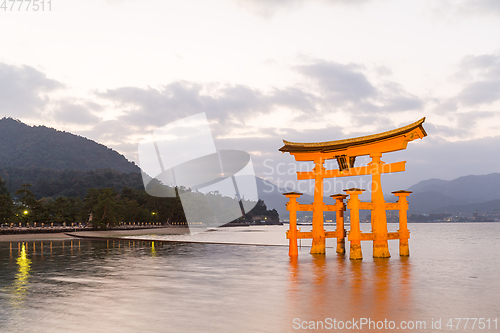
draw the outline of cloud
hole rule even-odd
[[[471,55],[464,57],[459,66],[459,70],[454,77],[465,82],[462,90],[454,97],[444,103],[446,105],[453,105],[458,103],[464,106],[476,106],[482,104],[490,104],[500,100],[500,54],[485,54],[476,56]]]
[[[30,66],[16,66],[0,63],[0,110],[7,114],[12,114],[17,117],[30,116],[35,115],[40,112],[49,101],[47,94],[63,86],[62,84],[54,80],[47,78],[45,74]]]
[[[82,103],[71,101],[66,100],[58,102],[55,110],[52,115],[54,119],[59,122],[67,123],[72,124],[81,124],[83,125],[94,124],[100,121],[101,118],[92,113],[89,109],[95,109],[99,110],[102,108],[100,106],[94,103],[84,102]]]
[[[239,5],[262,17],[269,18],[279,13],[300,9],[303,6],[308,3],[306,0],[236,0],[235,2]],[[315,2],[321,2],[325,4],[336,5],[354,6],[361,5],[371,2],[371,0],[318,0]]]
[[[269,93],[265,94],[258,90],[247,86],[239,85],[233,86],[226,86],[221,88],[218,93],[218,97],[215,103],[216,111],[225,117],[231,115],[239,117],[243,119],[256,114],[268,113],[277,107],[285,107],[289,109],[299,110],[303,112],[315,112],[315,104],[316,97],[312,94],[305,92],[298,88],[290,87],[283,89],[272,89]]]
[[[272,134],[268,129],[245,126],[245,121],[260,115],[267,114],[280,107],[299,110],[303,112],[314,112],[314,96],[296,88],[274,89],[267,93],[242,85],[227,85],[211,84],[203,85],[185,82],[175,82],[158,88],[152,88],[124,87],[95,93],[98,97],[116,103],[114,107],[123,113],[114,120],[99,123],[87,135],[97,136],[101,142],[117,141],[120,136],[138,137],[143,136],[153,129],[182,118],[201,112],[205,112],[211,124],[212,133],[215,137],[234,136],[235,133],[239,135],[249,135],[253,137],[268,136]],[[120,144],[125,144],[124,138]]]
[[[432,137],[449,138],[457,138],[462,139],[471,134],[472,127],[462,128],[457,128],[456,126],[452,126],[436,124],[430,122],[425,125],[426,132]],[[455,121],[450,121],[450,123],[456,123],[457,121],[456,116],[454,115]]]
[[[380,100],[382,101],[383,105],[379,107],[379,111],[389,111],[387,112],[405,111],[422,109],[424,107],[424,103],[422,99],[414,95],[407,92],[402,85],[398,84],[394,82],[384,82],[382,86],[379,89]]]
[[[463,129],[475,130],[475,126],[477,125],[477,120],[481,119],[490,118],[494,117],[499,115],[499,112],[474,111],[469,111],[471,112],[466,112],[457,114],[456,116],[458,119],[457,125],[460,130]]]
[[[338,108],[343,106],[346,111],[353,112],[360,114],[377,113],[381,115],[387,113],[402,112],[412,110],[418,110],[423,108],[424,104],[423,100],[416,96],[406,91],[403,86],[397,83],[389,81],[381,81],[378,83],[373,83],[364,72],[364,66],[353,64],[343,64],[319,60],[312,64],[299,66],[295,67],[298,71],[314,81],[322,99]],[[385,76],[386,70],[385,73],[378,76]]]
[[[378,66],[375,70],[379,76],[388,76],[393,74],[392,70],[389,68],[385,66]]]
[[[11,85],[0,91],[4,96],[0,103],[16,105],[16,109],[2,108],[8,113],[20,117],[43,113],[45,121],[51,120],[68,126],[85,125],[85,129],[78,129],[83,134],[103,143],[130,144],[130,137],[138,137],[159,126],[201,112],[207,112],[215,136],[222,137],[239,132],[246,136],[272,136],[268,126],[246,126],[247,122],[261,116],[265,119],[268,114],[283,112],[289,122],[300,124],[316,122],[326,128],[338,109],[346,114],[353,113],[365,115],[359,119],[370,119],[369,124],[387,124],[387,114],[418,108],[422,103],[416,97],[406,92],[402,86],[388,80],[374,85],[364,73],[366,67],[356,64],[343,64],[319,60],[311,64],[294,67],[317,85],[313,89],[301,85],[270,89],[265,91],[241,84],[223,84],[215,83],[205,84],[183,81],[177,81],[158,87],[143,88],[131,86],[92,92],[94,98],[78,99],[67,97],[49,100],[49,94],[63,85],[47,78],[45,74],[29,66],[16,67],[5,65],[0,66],[0,83],[9,81]],[[100,113],[109,111],[119,115],[113,120],[102,121]],[[282,134],[289,129],[280,129]]]
[[[460,102],[465,106],[473,106],[481,104],[490,104],[500,99],[500,80],[486,80],[482,81],[474,82],[468,85],[461,91],[457,97]]]
[[[477,175],[498,172],[500,165],[500,160],[492,154],[500,144],[500,136],[488,137],[479,139],[450,142],[439,138],[429,133],[430,135],[398,155],[401,160],[407,160],[407,171],[396,177],[409,186],[420,180],[435,178],[450,180],[461,176],[473,174]],[[431,131],[430,127],[426,125],[425,129]]]
[[[353,64],[346,65],[333,62],[321,61],[317,61],[316,63],[309,65],[297,66],[296,68],[299,72],[312,79],[317,83],[319,88],[324,95],[331,100],[336,102],[359,101],[376,95],[376,89],[368,80],[364,74],[360,72],[360,66]]]
[[[95,127],[86,134],[101,142],[109,143],[113,141],[113,146],[130,147],[133,138],[139,139],[150,131],[173,121],[201,112],[206,112],[212,132],[220,149],[239,149],[257,153],[256,167],[261,165],[263,156],[275,156],[284,139],[295,141],[327,141],[368,134],[363,132],[345,134],[336,118],[337,113],[341,118],[349,117],[352,127],[366,126],[362,130],[382,131],[396,128],[394,114],[411,110],[418,110],[423,107],[423,100],[407,92],[402,85],[389,81],[372,82],[365,73],[365,67],[357,64],[341,64],[319,60],[314,63],[300,66],[294,68],[314,83],[272,89],[265,91],[241,84],[224,84],[214,83],[204,84],[182,81],[174,82],[158,87],[123,87],[94,92],[99,100],[120,113],[116,119],[98,123]],[[271,115],[278,117],[285,117],[287,121],[280,124],[272,124],[273,119]],[[254,122],[261,118],[268,122],[261,125]],[[134,156],[135,152],[129,152],[127,156]],[[294,123],[298,128],[289,127]]]
[[[473,111],[448,113],[448,114],[444,116],[445,122],[436,123],[431,121],[426,122],[425,125],[426,130],[431,137],[437,137],[444,138],[448,141],[467,140],[480,135],[485,135],[485,133],[481,133],[481,130],[489,130],[489,133],[496,133],[490,126],[497,123],[496,119],[500,118],[500,112],[488,111],[481,111],[475,110]],[[484,122],[488,122],[488,126],[485,126]]]
[[[206,112],[211,119],[216,119],[219,123],[224,125],[234,123],[244,124],[245,120],[259,114],[268,113],[280,106],[300,110],[304,112],[314,112],[314,95],[296,88],[274,89],[266,94],[257,89],[242,85],[203,85],[185,82],[175,82],[159,88],[150,88],[125,87],[96,93],[98,96],[115,102],[125,114],[119,118],[131,126],[142,127],[147,127],[173,121],[197,113]]]
[[[191,114],[199,112],[200,108],[206,103],[200,93],[202,86],[195,84],[191,84],[184,82],[176,82],[159,89],[152,88],[124,87],[107,90],[104,92],[96,92],[96,95],[118,103],[117,107],[121,108],[126,114],[120,118],[131,125],[144,126],[154,124],[158,124],[158,120],[163,120],[167,116],[173,120],[187,116]]]
[[[441,23],[446,22],[454,24],[460,24],[463,19],[478,19],[482,20],[499,15],[500,15],[500,3],[496,0],[447,0],[445,1],[429,1],[426,5],[428,6],[427,10],[436,21]]]
[[[497,15],[500,14],[500,2],[496,0],[467,0],[462,4],[461,9],[462,12],[470,14],[470,13],[479,14]]]
[[[466,77],[471,77],[472,73],[478,75],[488,79],[492,79],[497,78],[500,74],[500,55],[496,54],[485,54],[476,56],[472,55],[465,56],[462,60],[460,65],[461,73]]]
[[[29,95],[25,98],[25,109],[32,113],[44,111],[44,118],[70,128],[77,133],[120,150],[130,158],[136,159],[136,143],[152,130],[173,121],[205,111],[211,123],[212,132],[221,149],[242,149],[256,154],[256,168],[262,165],[264,157],[275,157],[283,139],[295,141],[327,141],[345,138],[345,134],[334,116],[339,112],[349,115],[358,122],[373,128],[387,128],[392,122],[390,115],[396,112],[418,108],[421,104],[420,100],[407,92],[401,85],[388,81],[372,82],[365,73],[365,67],[358,64],[343,64],[319,60],[313,63],[293,68],[315,83],[315,87],[300,85],[270,89],[265,91],[241,84],[201,83],[178,81],[157,87],[137,87],[131,86],[91,92],[94,96],[84,99],[65,97],[56,100],[36,94],[48,94],[62,85],[48,78],[42,73],[30,67],[3,67],[3,77],[16,76],[10,80],[25,86],[22,92]],[[273,114],[280,118],[282,111],[287,120],[285,125],[272,124],[267,115]],[[115,119],[103,120],[101,112],[115,113]],[[255,124],[256,116],[267,120],[266,124]],[[281,162],[286,160],[282,154],[278,154]],[[29,82],[21,82],[24,76]],[[350,133],[349,138],[359,133]],[[315,128],[309,128],[312,123]],[[365,135],[365,131],[358,134]]]
[[[131,147],[125,137],[134,137],[138,138],[145,135],[151,130],[187,116],[202,112],[206,112],[219,149],[240,149],[251,152],[259,152],[259,155],[275,155],[281,146],[284,135],[295,138],[307,140],[303,132],[290,128],[284,128],[274,129],[268,126],[246,126],[245,121],[259,115],[266,115],[279,108],[285,108],[289,110],[297,110],[299,114],[316,113],[317,96],[295,87],[280,89],[275,88],[265,93],[259,90],[243,85],[227,85],[211,84],[203,85],[186,82],[175,82],[158,88],[152,88],[124,87],[95,93],[99,98],[110,101],[115,104],[114,108],[119,109],[122,114],[115,119],[98,123],[93,129],[81,134],[89,136],[101,142],[114,142],[113,146]],[[333,127],[315,131],[316,135],[321,134],[325,140],[331,140]],[[252,136],[244,138],[235,138],[234,133]],[[133,156],[135,152],[129,152],[127,156]]]

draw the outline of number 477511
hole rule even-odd
[[[29,11],[51,11],[51,0],[1,0],[0,10],[7,11],[22,11],[20,10]]]

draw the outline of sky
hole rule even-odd
[[[500,120],[500,0],[419,1],[395,0],[187,0],[181,1],[75,0],[46,0],[44,10],[35,11],[32,2],[8,2],[0,11],[0,117],[13,117],[31,125],[43,125],[83,136],[113,148],[138,164],[137,147],[142,138],[161,126],[201,112],[206,113],[217,149],[236,149],[250,152],[256,174],[282,186],[297,183],[294,173],[299,167],[292,156],[278,152],[283,139],[298,142],[330,141],[387,131],[426,118],[424,127],[429,136],[409,143],[407,150],[383,155],[385,162],[407,161],[405,172],[383,176],[385,191],[404,189],[421,180],[436,178],[450,180],[464,175],[500,172]],[[344,183],[331,191],[340,192]]]

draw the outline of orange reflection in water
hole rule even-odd
[[[352,261],[342,255],[332,256],[318,255],[312,256],[308,255],[290,259],[289,265],[288,302],[287,311],[291,326],[294,319],[298,318],[302,321],[324,321],[329,318],[346,321],[354,319],[367,318],[375,321],[388,319],[396,322],[413,319],[413,315],[407,306],[411,303],[412,292],[411,271],[411,259],[398,257],[389,259],[369,259],[361,261]]]

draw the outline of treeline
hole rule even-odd
[[[186,188],[174,189],[153,181],[161,194],[169,193],[170,197],[154,196],[147,194],[145,190],[125,186],[119,191],[112,187],[87,189],[84,197],[68,197],[64,196],[36,198],[29,183],[22,184],[12,196],[6,187],[6,181],[0,178],[0,224],[7,225],[14,223],[79,223],[86,224],[90,222],[93,227],[105,229],[113,227],[123,222],[169,222],[186,223],[184,209],[188,209],[191,221],[202,221],[213,226],[218,226],[235,218],[234,208],[241,206],[236,199],[223,196],[217,192],[205,194],[198,192],[193,192]],[[266,221],[279,223],[279,216],[276,210],[268,210],[263,200],[258,200],[254,208],[238,220],[250,221],[254,218],[264,216]],[[179,195],[186,199],[183,207]],[[251,203],[245,200],[243,204],[248,207]]]
[[[60,196],[56,198],[47,197],[37,200],[31,189],[31,184],[25,183],[16,191],[13,199],[5,186],[6,182],[0,178],[0,224],[6,224],[23,222],[54,223],[88,223],[90,218],[93,226],[104,229],[115,226],[122,222],[164,222],[169,221],[182,222],[186,221],[180,200],[176,198],[163,198],[150,196],[143,190],[124,187],[119,192],[113,188],[96,188],[88,189],[84,198]]]

